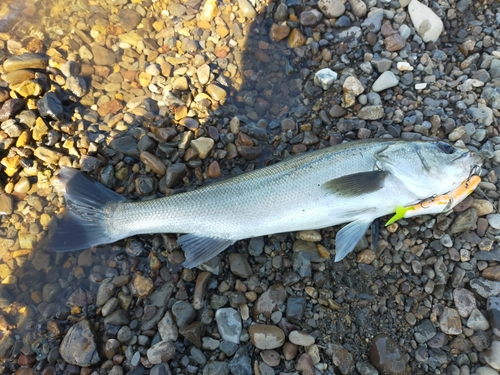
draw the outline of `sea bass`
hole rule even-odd
[[[75,170],[63,167],[59,175],[65,198],[67,209],[47,247],[57,251],[74,251],[114,242],[133,235],[153,233],[185,233],[177,239],[185,253],[184,267],[193,268],[209,260],[239,240],[259,236],[285,232],[316,229],[347,223],[336,235],[336,262],[342,259],[353,249],[375,219],[395,212],[398,208],[411,206],[431,197],[443,195],[457,188],[479,170],[483,160],[472,152],[454,147],[444,142],[408,141],[397,139],[374,139],[345,143],[295,156],[271,166],[240,175],[236,177],[204,186],[192,191],[147,201],[131,202]]]

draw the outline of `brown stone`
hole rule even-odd
[[[264,51],[260,49],[256,49],[254,52],[254,55],[257,60],[266,63],[270,63],[271,61],[271,60],[267,54]]]
[[[143,163],[147,166],[154,172],[159,175],[163,176],[166,172],[166,167],[164,163],[156,156],[153,154],[147,151],[142,151],[140,154],[140,158]]]
[[[254,160],[261,156],[263,150],[261,146],[257,146],[253,147],[249,146],[239,146],[238,145],[237,150],[240,156],[247,160]]]
[[[385,46],[388,51],[392,52],[401,50],[405,46],[406,42],[406,40],[398,33],[395,34],[387,37],[384,41]]]
[[[99,115],[103,117],[107,116],[109,114],[115,114],[119,111],[123,109],[123,105],[120,101],[116,99],[113,99],[108,102],[102,105],[98,110]]]
[[[289,48],[294,48],[299,47],[305,44],[306,42],[306,37],[301,33],[299,29],[293,29],[289,35],[288,39],[287,44]]]
[[[272,40],[277,42],[282,40],[286,38],[290,33],[290,27],[285,24],[283,25],[272,24],[270,31],[270,37]]]
[[[489,267],[484,270],[482,274],[483,277],[490,280],[500,281],[500,266],[492,266],[494,267]]]
[[[207,176],[210,178],[218,178],[222,176],[222,175],[219,164],[217,161],[212,161],[209,165],[207,172]]]

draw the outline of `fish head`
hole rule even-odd
[[[375,155],[377,168],[391,173],[403,183],[405,187],[422,200],[431,196],[444,194],[458,187],[461,183],[480,170],[483,161],[481,157],[469,150],[459,148],[441,141],[435,142],[403,142],[392,144]]]

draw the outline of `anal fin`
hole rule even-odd
[[[368,228],[371,224],[373,220],[371,217],[369,220],[364,219],[360,219],[352,222],[340,229],[336,236],[336,253],[335,262],[340,261],[351,252],[360,240],[365,234]]]
[[[177,241],[181,246],[185,253],[185,259],[183,266],[187,268],[193,268],[211,259],[233,244],[236,241],[213,237],[205,237],[192,234],[187,234],[180,237]]]

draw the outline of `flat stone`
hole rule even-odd
[[[110,50],[105,47],[104,47],[97,43],[92,44],[92,53],[94,57],[94,60],[95,64],[100,65],[108,66],[113,65],[116,61],[116,57],[113,51]]]
[[[481,278],[475,278],[470,281],[470,285],[473,290],[477,293],[484,298],[487,298],[500,295],[500,282],[496,281],[493,281]]]
[[[369,105],[361,108],[357,113],[357,117],[364,120],[376,120],[381,118],[385,116],[383,106],[379,105]]]
[[[288,338],[293,344],[301,346],[306,346],[306,347],[314,344],[315,343],[315,339],[309,334],[307,332],[294,330],[296,331],[291,331]]]
[[[285,341],[285,335],[283,331],[278,327],[271,325],[260,324],[256,324],[249,328],[250,339],[253,345],[259,349],[263,350],[266,349],[274,349],[282,346]]]
[[[20,55],[10,57],[4,61],[3,66],[5,72],[7,73],[23,69],[45,69],[48,64],[48,57],[32,53],[25,53]]]

